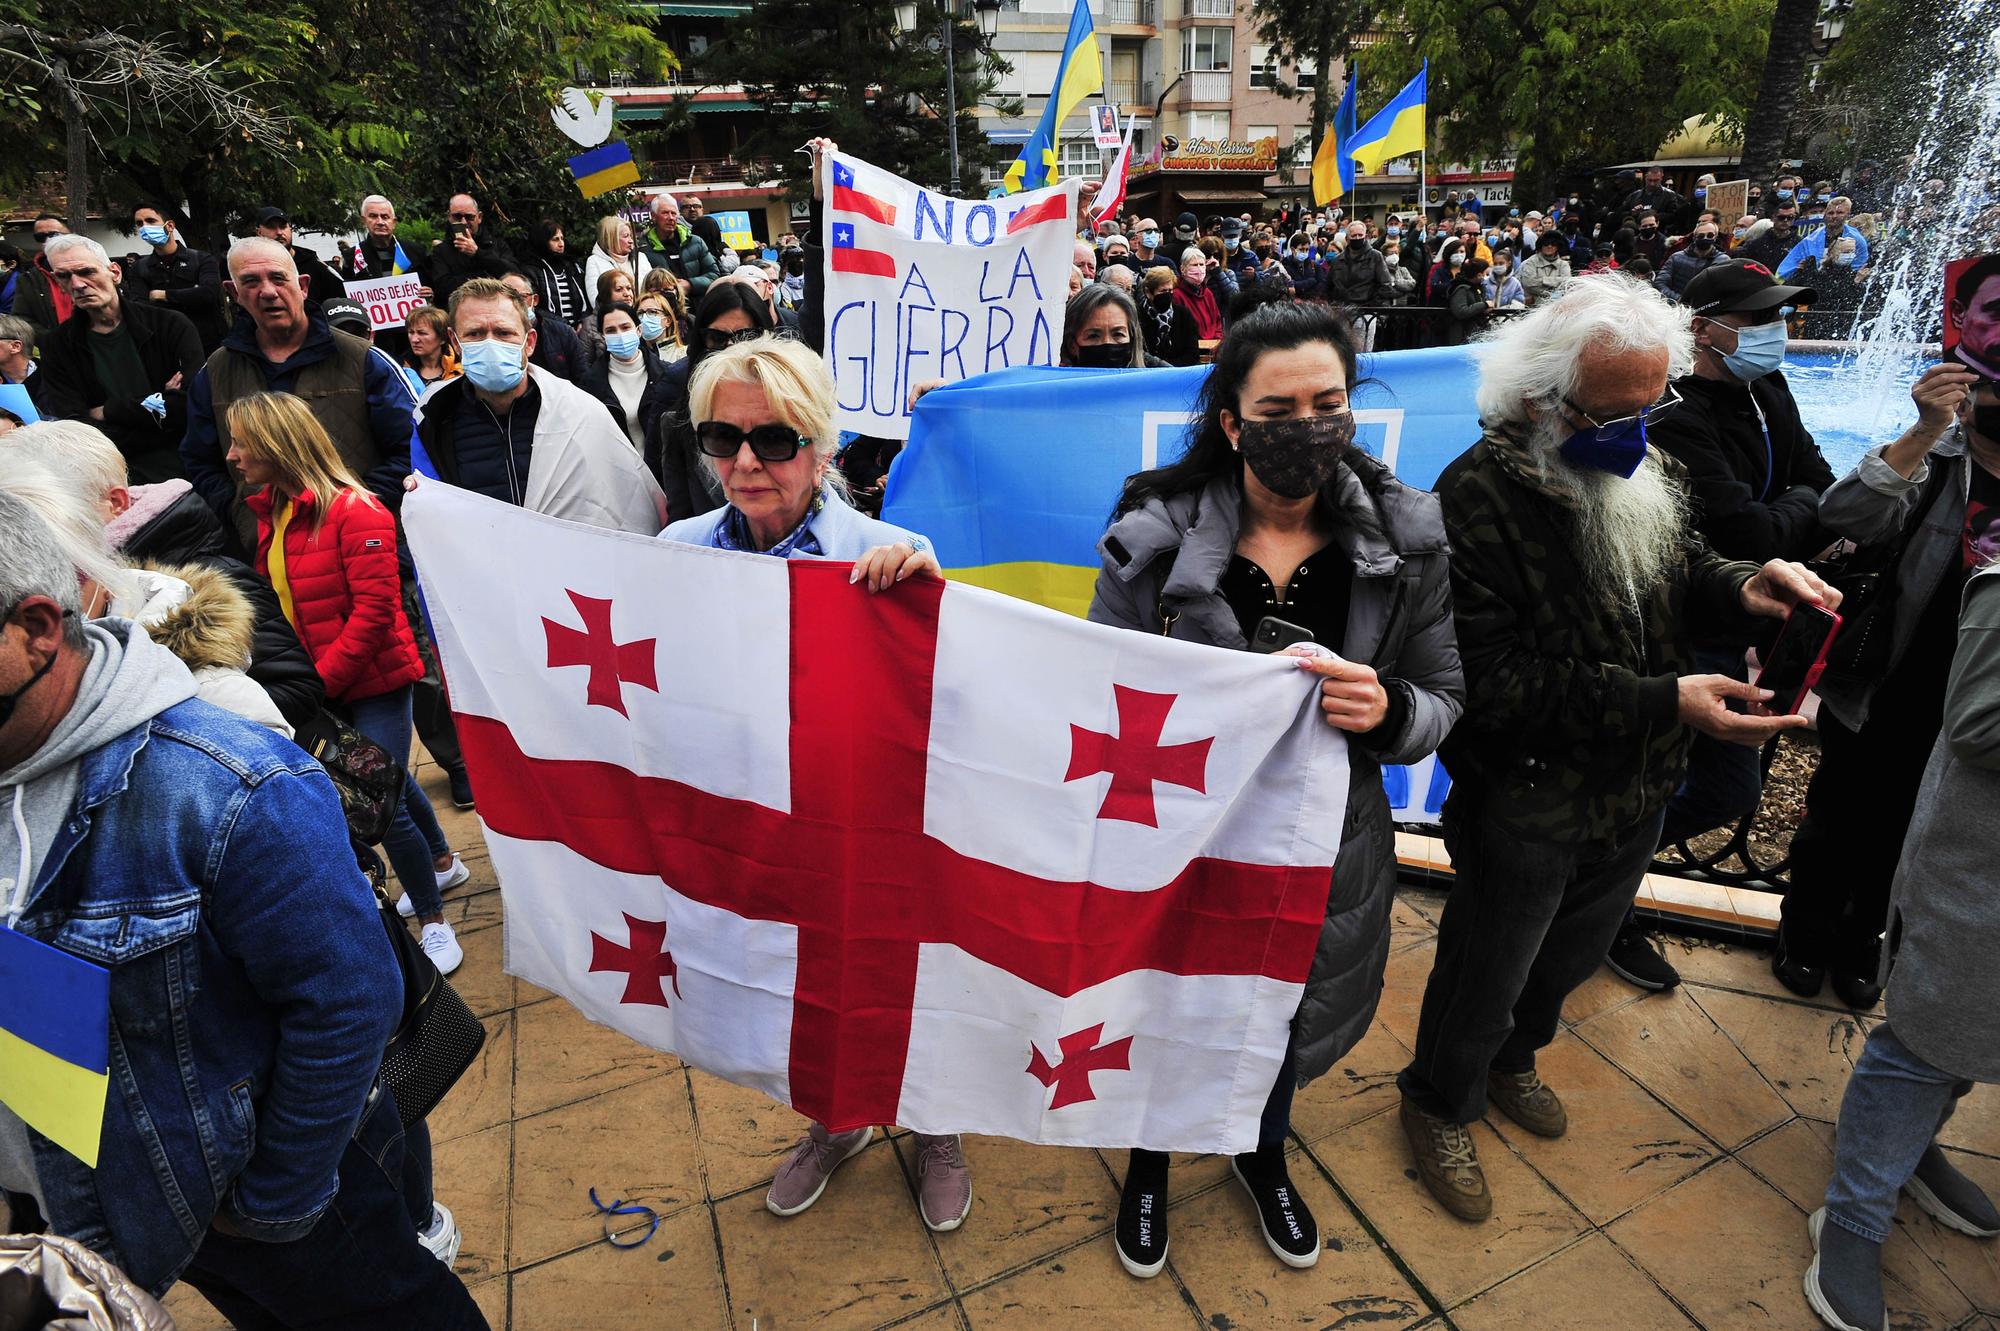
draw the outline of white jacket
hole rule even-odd
[[[596,308],[599,275],[616,268],[621,268],[634,275],[634,293],[636,298],[652,268],[652,264],[643,251],[635,247],[625,259],[618,259],[599,246],[594,246],[585,266],[585,288],[586,300],[592,310]]]

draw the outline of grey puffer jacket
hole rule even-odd
[[[1362,460],[1373,494],[1353,469],[1343,465],[1327,492],[1335,512],[1335,544],[1351,559],[1354,577],[1342,657],[1371,665],[1406,704],[1402,726],[1386,738],[1350,736],[1350,786],[1335,881],[1308,981],[1292,1027],[1299,1084],[1320,1076],[1364,1037],[1374,1017],[1385,971],[1396,874],[1395,834],[1379,766],[1412,764],[1435,749],[1463,711],[1464,687],[1454,629],[1445,530],[1436,496],[1407,488],[1371,458]],[[1241,520],[1239,483],[1233,478],[1212,480],[1203,492],[1147,501],[1115,521],[1098,546],[1103,560],[1088,617],[1096,622],[1239,650],[1249,646],[1218,586],[1236,546]]]
[[[2000,974],[1992,963],[2000,951],[2000,869],[1993,854],[2000,845],[2000,565],[1990,565],[1969,578],[1963,594],[1959,639],[1946,692],[1943,724],[1920,788],[1893,889],[1889,926],[1901,916],[1902,938],[1888,992],[1888,1016],[1899,1038],[1923,1059],[1955,1077],[2000,1083]]]

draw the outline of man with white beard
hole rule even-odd
[[[1835,606],[1839,595],[1796,562],[1731,563],[1710,552],[1690,525],[1677,462],[1646,447],[1646,425],[1674,406],[1667,380],[1689,373],[1695,354],[1689,313],[1642,284],[1610,274],[1582,277],[1498,332],[1485,346],[1478,400],[1485,435],[1437,483],[1450,540],[1456,626],[1468,690],[1465,714],[1441,750],[1453,780],[1441,829],[1455,869],[1411,1063],[1399,1076],[1402,1121],[1423,1183],[1446,1209],[1466,1221],[1490,1216],[1491,1199],[1468,1128],[1491,1103],[1529,1133],[1559,1138],[1568,1126],[1561,1100],[1535,1074],[1536,1053],[1554,1038],[1564,998],[1601,963],[1657,846],[1664,808],[1679,783],[1693,732],[1754,745],[1804,719],[1760,714],[1768,693],[1726,675],[1693,673],[1692,636],[1750,638],[1756,616],[1781,617],[1800,600]]]

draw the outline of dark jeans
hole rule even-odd
[[[1762,748],[1723,741],[1698,732],[1690,744],[1687,771],[1681,786],[1669,801],[1661,836],[1663,846],[1734,824],[1757,807],[1762,787]],[[1739,649],[1697,648],[1694,653],[1697,673],[1723,674],[1740,681],[1749,679],[1743,652]]]
[[[1401,1093],[1428,1114],[1464,1124],[1484,1114],[1488,1073],[1531,1071],[1537,1052],[1556,1036],[1563,1002],[1601,963],[1628,910],[1658,842],[1661,816],[1656,814],[1613,845],[1593,847],[1521,840],[1459,805],[1457,793],[1444,810],[1442,830],[1455,875],[1439,928],[1436,958],[1425,991],[1413,1061],[1397,1078]]]
[[[1866,954],[1886,925],[1890,889],[1922,777],[1941,724],[1941,699],[1926,709],[1918,699],[1918,708],[1881,704],[1861,731],[1850,730],[1822,708],[1818,722],[1822,755],[1806,795],[1806,813],[1792,841],[1790,879],[1782,904],[1783,930],[1792,958],[1821,965],[1855,954]]]
[[[415,583],[405,578],[402,589],[404,608],[425,668],[425,675],[414,684],[413,716],[416,732],[433,759],[449,773],[462,772],[463,758],[443,683],[439,661]]]
[[[210,1231],[183,1277],[241,1331],[486,1331],[488,1324],[458,1277],[419,1243],[413,1218],[420,1208],[428,1218],[428,1170],[416,1169],[392,1097],[384,1090],[369,1108],[340,1159],[337,1196],[306,1236],[286,1243],[265,1243]]]

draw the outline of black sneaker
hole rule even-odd
[[[1848,951],[1839,961],[1828,967],[1828,975],[1835,994],[1849,1008],[1863,1012],[1872,1010],[1880,1001],[1884,987],[1877,982],[1881,961],[1881,941],[1876,939]]]
[[[1678,972],[1662,956],[1643,929],[1635,924],[1621,930],[1613,942],[1606,957],[1606,963],[1619,977],[1635,987],[1650,992],[1662,992],[1680,984]]]
[[[1826,980],[1827,968],[1824,962],[1800,953],[1782,922],[1776,934],[1776,943],[1772,958],[1772,972],[1788,990],[1802,997],[1811,998],[1818,996]]]
[[[1129,1274],[1141,1279],[1157,1276],[1166,1264],[1168,1246],[1167,1199],[1169,1157],[1164,1153],[1136,1149],[1129,1152],[1127,1174],[1123,1186],[1114,1240],[1119,1261]]]
[[[1256,1152],[1232,1157],[1232,1170],[1255,1204],[1266,1243],[1280,1260],[1293,1268],[1308,1268],[1317,1264],[1321,1249],[1319,1231],[1311,1210],[1290,1181],[1282,1147],[1260,1147]]]
[[[455,807],[462,810],[474,809],[475,805],[471,784],[463,766],[448,770],[448,776],[452,800]]]

